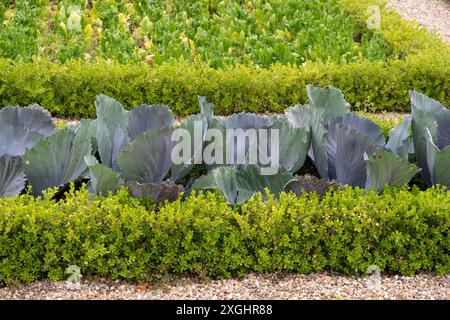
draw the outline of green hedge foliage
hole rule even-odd
[[[381,195],[352,188],[327,194],[320,198],[313,193],[299,198],[292,194],[282,194],[279,201],[271,197],[263,202],[260,194],[240,207],[227,205],[222,197],[213,193],[191,195],[184,201],[180,200],[155,206],[129,197],[124,189],[114,196],[94,197],[84,190],[70,191],[66,198],[58,202],[52,199],[53,193],[47,193],[42,199],[24,195],[14,198],[0,199],[0,284],[27,282],[46,277],[56,280],[66,279],[65,270],[70,264],[79,266],[83,275],[92,275],[115,279],[146,281],[177,274],[191,274],[209,277],[223,277],[238,276],[252,271],[259,272],[286,271],[304,273],[327,270],[350,274],[363,274],[369,266],[375,264],[383,271],[411,275],[420,271],[429,271],[444,274],[450,272],[450,191],[433,188],[424,191],[403,189],[397,190],[387,188]]]
[[[242,111],[263,113],[268,112],[282,112],[287,107],[307,101],[305,86],[310,83],[324,87],[331,85],[342,89],[347,99],[353,105],[353,110],[370,111],[410,111],[408,91],[414,89],[445,103],[450,100],[450,65],[436,52],[409,57],[405,60],[395,60],[388,62],[363,62],[340,66],[333,64],[308,64],[298,67],[277,65],[267,69],[244,66],[228,67],[216,70],[201,64],[192,65],[184,61],[169,63],[154,68],[141,65],[123,65],[111,63],[98,63],[68,62],[64,66],[44,61],[23,63],[0,60],[0,106],[17,105],[40,104],[56,116],[78,118],[95,116],[94,100],[97,94],[102,93],[113,97],[129,107],[142,103],[167,103],[177,115],[182,116],[198,112],[197,94],[205,96],[216,105],[216,113],[224,115]]]

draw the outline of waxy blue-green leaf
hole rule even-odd
[[[89,191],[97,195],[108,195],[109,192],[116,193],[120,188],[123,184],[123,180],[119,173],[115,172],[110,168],[104,165],[99,163],[95,157],[91,155],[92,156],[86,156],[84,159],[89,169],[89,173],[90,179],[88,186]]]
[[[18,107],[7,107],[0,110],[0,156],[7,154],[14,156],[20,156],[24,155],[26,149],[33,147],[37,141],[54,133],[55,128],[49,112],[37,105],[22,108]]]
[[[283,168],[278,168],[277,174],[269,175],[261,175],[261,168],[255,165],[248,165],[240,169],[224,166],[213,169],[208,174],[197,179],[192,185],[192,189],[197,190],[219,190],[230,204],[241,204],[252,198],[254,194],[260,192],[264,194],[266,187],[272,193],[277,196],[282,192],[284,187],[293,177],[288,171]]]
[[[136,181],[142,183],[146,183],[161,182],[166,176],[172,165],[171,155],[173,146],[171,138],[172,132],[172,128],[158,128],[147,131],[122,150],[118,156],[118,161],[121,175],[127,180]]]
[[[430,114],[435,114],[441,111],[443,107],[443,105],[439,102],[429,97],[414,90],[410,92],[410,99],[411,103],[414,108]]]
[[[408,116],[405,116],[400,124],[399,124],[389,131],[389,139],[385,147],[389,150],[396,155],[406,159],[408,158],[409,154],[414,153],[414,148],[410,134],[409,129],[411,125],[412,117]]]
[[[19,127],[14,127],[10,125],[4,125],[0,127],[0,156],[6,155],[17,156],[23,156],[26,150],[34,146],[38,140],[42,139],[44,137],[36,132],[27,130],[27,129]]]
[[[226,129],[255,129],[266,128],[270,127],[273,123],[271,117],[261,116],[256,114],[250,113],[243,112],[239,113],[236,113],[227,118],[220,119],[222,126]]]
[[[171,168],[171,174],[170,181],[175,183],[185,177],[192,169],[195,165],[196,159],[199,160],[197,164],[201,164],[202,155],[203,151],[205,135],[208,128],[208,122],[206,117],[202,114],[197,114],[189,117],[178,127],[173,130],[186,130],[186,133],[189,133],[190,138],[190,158],[187,162],[179,164],[173,164]]]
[[[438,127],[437,128],[437,145],[439,149],[443,149],[449,146],[450,146],[450,110],[445,108],[442,109],[442,110],[435,115],[437,122]]]
[[[366,164],[364,158],[364,154],[371,156],[375,150],[380,147],[368,137],[355,129],[340,123],[336,123],[329,126],[328,138],[326,147],[328,160],[329,178],[337,180],[339,183],[354,186],[364,187],[366,183]]]
[[[287,170],[281,167],[273,174],[269,175],[263,175],[260,167],[253,165],[249,165],[237,171],[237,182],[238,192],[237,203],[242,203],[252,198],[255,193],[259,192],[265,195],[264,192],[266,188],[274,195],[277,197],[283,190],[285,186],[293,177]]]
[[[339,89],[332,87],[324,89],[310,85],[307,85],[307,92],[309,103],[307,106],[296,106],[286,111],[287,118],[293,125],[300,126],[305,123],[309,123],[311,130],[311,148],[309,154],[320,176],[324,179],[329,179],[328,164],[326,147],[327,139],[327,125],[330,120],[336,117],[346,115],[350,110],[350,106]]]
[[[428,166],[427,156],[428,148],[428,135],[431,134],[433,141],[437,141],[437,122],[430,113],[427,113],[413,106],[412,130],[412,134],[413,140],[416,159],[419,166],[422,170],[421,173],[426,183],[431,186],[433,184],[431,180],[430,172]]]
[[[431,185],[443,185],[450,189],[450,145],[441,150],[434,144],[432,135],[428,131],[427,152],[427,160],[428,168],[430,176]]]
[[[269,129],[273,124],[273,119],[269,117],[244,112],[242,113],[234,114],[227,118],[216,119],[210,120],[210,126],[221,131],[223,143],[223,151],[224,157],[223,162],[228,165],[240,168],[249,163],[256,164],[258,159],[256,158],[250,160],[250,152],[258,151],[258,129]]]
[[[335,117],[344,115],[350,111],[350,104],[346,101],[342,91],[338,89],[331,86],[326,89],[311,85],[307,85],[308,106],[312,109],[317,110],[320,115],[320,119],[323,123],[327,123]]]
[[[198,96],[198,99],[200,107],[200,114],[204,115],[209,123],[214,117],[214,105],[212,102],[208,102],[205,96]]]
[[[420,170],[416,165],[409,163],[407,159],[396,155],[388,151],[379,149],[375,151],[370,157],[365,157],[367,168],[367,180],[365,186],[366,190],[374,189],[378,192],[380,192],[384,189],[385,185],[396,187],[400,187],[408,183]]]
[[[96,138],[98,146],[98,150],[100,157],[102,163],[116,171],[118,170],[117,157],[119,153],[129,142],[127,131],[127,113],[119,102],[105,95],[98,95],[95,102],[97,117],[96,134]]]
[[[76,133],[69,129],[64,129],[45,139],[41,140],[32,148],[26,151],[24,158],[24,165],[26,174],[28,181],[32,186],[33,193],[39,195],[48,188],[59,187],[76,180],[83,176],[87,169],[87,165],[83,158],[91,154],[91,143],[88,127],[81,127]]]
[[[292,173],[297,172],[303,165],[306,159],[310,147],[311,135],[309,125],[302,127],[293,127],[286,119],[280,118],[273,118],[273,124],[269,130],[267,150],[269,150],[270,156],[272,156],[271,151],[271,138],[270,140],[271,130],[278,130],[279,141],[274,142],[278,144],[279,158],[279,165]],[[268,165],[269,159],[263,159],[264,163],[259,165],[263,166]],[[265,154],[260,152],[259,155]],[[266,147],[260,145],[258,147]]]
[[[413,119],[418,110],[419,110],[427,114],[435,120],[437,128],[435,134],[433,126],[428,128],[433,136],[433,140],[436,144],[439,149],[443,149],[450,145],[450,110],[444,107],[440,102],[429,97],[423,94],[419,93],[415,91],[410,92],[411,101],[413,109]],[[426,132],[422,130],[426,130],[422,128],[421,135],[427,136]]]
[[[25,186],[26,178],[24,173],[22,159],[17,156],[4,155],[0,157],[0,197],[11,197],[21,193]]]
[[[285,114],[286,118],[290,124],[294,127],[299,128],[303,128],[310,127],[311,119],[311,110],[310,106],[297,104],[293,107],[289,108],[285,110]]]
[[[232,167],[222,166],[209,171],[208,174],[201,177],[195,180],[192,186],[192,189],[197,190],[219,190],[224,196],[228,203],[237,203],[238,192],[237,185],[237,169]]]
[[[48,111],[36,104],[28,107],[6,107],[0,110],[0,128],[6,125],[10,125],[14,128],[20,128],[28,130],[28,132],[34,132],[39,134],[44,137],[52,135],[55,131],[55,127],[52,120],[50,113]]]
[[[379,126],[369,119],[361,117],[358,115],[351,113],[344,114],[346,115],[333,118],[328,125],[330,127],[338,123],[342,124],[350,128],[354,129],[368,138],[375,144],[381,148],[385,146],[386,142],[380,126]]]
[[[139,105],[135,107],[127,113],[127,131],[130,142],[139,137],[143,133],[150,129],[159,128],[169,128],[173,126],[174,121],[174,117],[172,112],[167,106],[159,104],[161,105]]]
[[[83,135],[87,138],[85,139],[90,139],[92,151],[90,152],[95,155],[98,151],[98,145],[96,137],[97,129],[97,121],[95,118],[94,120],[90,119],[83,119],[76,125],[66,127],[76,133],[77,132],[83,132]]]

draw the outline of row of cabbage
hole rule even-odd
[[[97,118],[93,120],[81,120],[79,124],[63,129],[56,129],[49,112],[37,105],[26,107],[6,107],[0,110],[0,197],[10,197],[27,191],[39,196],[48,188],[63,188],[73,181],[86,182],[91,193],[104,194],[116,191],[125,185],[135,197],[150,197],[156,202],[173,199],[192,190],[216,189],[222,193],[229,203],[243,203],[256,193],[268,190],[275,195],[287,190],[300,194],[307,189],[323,193],[331,186],[343,187],[347,185],[380,191],[386,186],[403,186],[420,172],[426,184],[450,186],[450,111],[437,101],[415,91],[411,91],[412,116],[405,116],[402,122],[390,131],[387,142],[379,126],[370,120],[352,113],[341,91],[332,87],[323,89],[309,85],[307,89],[309,101],[307,105],[297,105],[286,110],[284,115],[269,116],[246,113],[233,114],[229,117],[214,116],[214,106],[203,97],[199,97],[200,112],[177,123],[170,109],[163,105],[140,105],[127,112],[118,101],[100,94],[95,101]],[[224,134],[226,130],[279,129],[279,160],[276,174],[262,175],[263,163],[244,163],[229,165],[196,164],[194,158],[204,151],[208,141],[205,133],[209,127]],[[171,156],[174,148],[173,131],[180,128],[192,133],[193,147],[190,160],[174,164]],[[322,180],[297,176],[309,156]],[[195,145],[194,140],[200,138],[194,131],[200,122],[201,128],[200,144]],[[198,177],[198,171],[205,173]],[[193,170],[197,166],[202,170]]]

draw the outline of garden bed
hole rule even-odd
[[[390,49],[381,35],[362,28],[354,18],[346,12],[338,0],[250,1],[244,3],[237,1],[206,2],[197,0],[157,1],[146,3],[139,1],[67,1],[36,1],[32,5],[23,1],[15,1],[15,5],[0,7],[0,23],[4,26],[0,32],[0,56],[14,60],[30,61],[34,58],[46,57],[53,61],[63,63],[71,59],[82,60],[90,62],[100,59],[117,61],[121,63],[145,63],[156,65],[181,58],[191,61],[202,62],[214,68],[232,64],[244,64],[253,63],[266,68],[276,62],[283,64],[299,64],[309,61],[345,63],[357,60],[382,60],[390,55]]]

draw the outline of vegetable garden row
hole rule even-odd
[[[24,108],[8,107],[0,110],[1,140],[0,195],[13,196],[22,192],[27,180],[33,194],[39,195],[48,188],[62,187],[77,180],[89,182],[89,189],[97,195],[116,191],[126,183],[134,194],[149,197],[158,202],[168,199],[176,199],[180,192],[192,189],[219,189],[230,203],[242,203],[266,189],[277,196],[283,191],[302,193],[304,178],[292,176],[302,169],[308,153],[320,177],[327,180],[335,180],[340,184],[382,191],[385,185],[400,187],[406,184],[420,171],[426,184],[430,186],[440,184],[450,188],[450,111],[436,101],[415,91],[411,92],[412,117],[407,117],[391,131],[387,143],[380,127],[370,120],[350,112],[350,106],[339,89],[332,88],[324,89],[308,85],[309,104],[296,106],[287,110],[284,116],[264,116],[248,113],[240,113],[224,118],[214,116],[213,105],[200,96],[201,113],[187,118],[179,126],[189,133],[187,147],[178,151],[184,159],[178,163],[174,162],[173,150],[178,142],[173,136],[175,128],[173,114],[166,105],[140,105],[127,112],[118,101],[100,94],[96,99],[97,118],[93,120],[82,120],[79,125],[64,129],[55,130],[50,114],[38,106]],[[250,159],[250,150],[256,142],[245,136],[241,146],[228,136],[230,129],[236,136],[245,135],[248,129],[278,129],[279,135],[275,150],[268,138],[257,146],[261,154],[262,148],[278,153],[276,174],[263,174],[264,159]],[[219,162],[196,164],[194,157],[206,151],[208,140],[217,145],[219,137],[207,137],[206,133],[208,128],[214,128],[223,141],[214,151],[216,158],[222,153]],[[224,143],[232,146],[231,163],[224,166]],[[194,175],[206,171],[205,175],[198,178]],[[200,132],[195,132],[196,124],[200,124]],[[182,180],[187,181],[186,186],[178,185]],[[200,134],[200,143],[194,143]],[[412,139],[409,133],[412,122]]]

